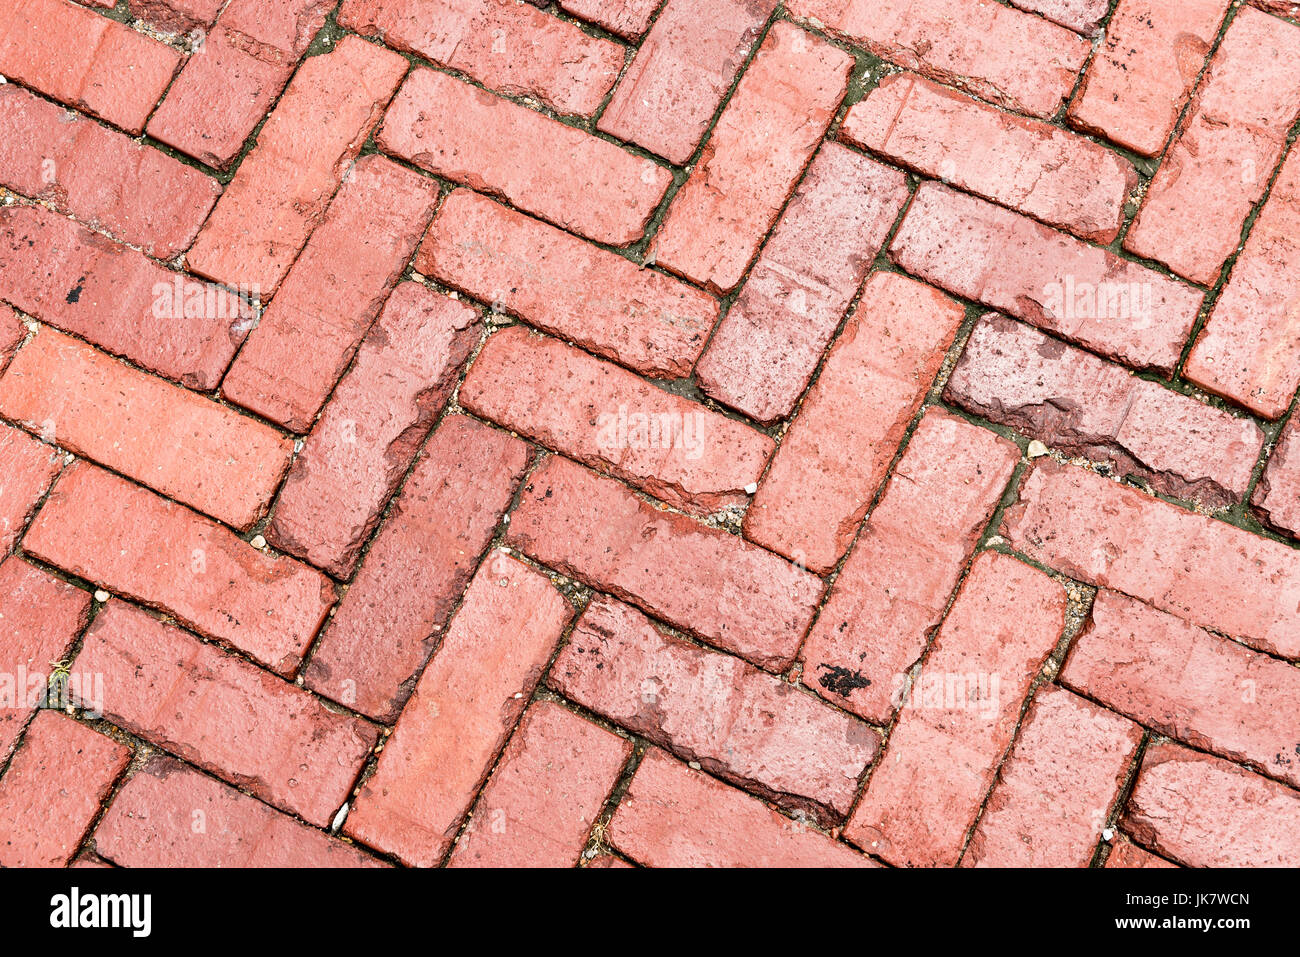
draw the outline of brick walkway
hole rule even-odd
[[[1138,867],[1300,864],[1300,428],[1289,423],[1300,367],[1300,2],[1251,0],[342,0],[6,0],[0,7],[0,674],[0,865],[1012,865]]]

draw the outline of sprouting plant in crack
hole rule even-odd
[[[50,663],[51,671],[47,684],[44,708],[54,710],[66,710],[69,714],[74,710],[68,692],[70,673],[70,663],[65,659]]]

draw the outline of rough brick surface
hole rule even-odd
[[[28,330],[15,311],[7,305],[0,304],[0,372],[3,372],[9,361],[28,335]]]
[[[630,39],[637,39],[646,32],[653,17],[663,4],[663,0],[559,0],[560,7],[570,14],[598,25],[612,32]]]
[[[1015,0],[1014,5],[1024,10],[1041,14],[1047,19],[1060,24],[1087,36],[1094,35],[1100,31],[1100,24],[1110,10],[1110,0]]]
[[[1105,863],[1105,867],[1110,868],[1138,869],[1147,868],[1173,868],[1179,866],[1153,854],[1125,839],[1120,839],[1113,847]]]
[[[951,595],[1012,474],[1020,452],[1010,442],[944,412],[931,409],[920,422],[880,502],[867,521],[802,649],[803,682],[828,700],[873,722],[886,725],[899,705],[909,670],[921,657],[929,637],[942,618]]]
[[[517,207],[591,239],[612,245],[627,245],[639,239],[672,179],[669,171],[612,144],[436,71],[415,69],[397,95],[376,138],[381,148],[445,178],[504,198]]]
[[[544,575],[507,556],[499,562],[489,561],[472,582],[443,643],[422,677],[381,757],[376,772],[364,786],[347,821],[345,832],[410,864],[435,864],[447,853],[473,798],[494,764],[574,611]]]
[[[977,558],[912,688],[902,715],[844,833],[854,844],[899,866],[950,866],[957,863],[965,836],[994,781],[995,768],[1013,738],[1023,699],[1032,680],[1059,639],[1065,622],[1065,594],[1060,585],[1043,573],[1004,555],[988,552]]]
[[[113,592],[162,610],[206,636],[225,641],[282,673],[292,672],[334,601],[334,592],[325,576],[290,559],[259,552],[226,529],[147,490],[81,461],[66,468],[23,541],[27,553]]]
[[[238,529],[250,528],[266,509],[288,466],[293,444],[267,426],[208,399],[138,371],[80,341],[48,329],[41,332],[18,353],[0,383],[0,414],[73,453],[93,460]]]
[[[414,283],[405,283],[396,291],[361,346],[352,367],[335,390],[329,404],[296,459],[278,499],[267,538],[278,547],[340,577],[351,577],[362,547],[378,522],[380,511],[406,471],[453,388],[457,374],[479,339],[478,315],[468,306]]]
[[[650,252],[662,266],[699,284],[725,292],[735,288],[795,186],[846,91],[853,60],[847,53],[783,21],[772,27],[721,116],[689,178],[675,197]]]
[[[210,27],[217,18],[224,4],[224,0],[136,0],[131,11],[137,18],[161,31],[173,33],[184,33],[194,29]],[[111,8],[114,4],[106,0],[92,0],[93,4]]]
[[[622,603],[600,597],[588,606],[552,670],[551,685],[561,694],[719,776],[790,809],[835,820],[846,814],[857,792],[858,778],[878,752],[879,738],[869,727],[731,656],[704,650],[658,632],[644,615]]]
[[[0,424],[0,503],[0,560],[10,552],[59,472],[62,464],[59,451],[16,428]],[[5,380],[0,380],[0,394],[6,386]]]
[[[1126,370],[1012,320],[993,314],[979,320],[944,391],[947,399],[993,421],[1005,424],[1064,452],[1110,465],[1120,475],[1137,475],[1157,491],[1222,508],[1242,499],[1265,438],[1256,424],[1129,374]]]
[[[701,405],[655,388],[633,374],[552,339],[537,336],[518,326],[492,336],[479,354],[458,395],[465,409],[592,467],[614,475],[681,509],[700,515],[747,502],[746,487],[758,481],[776,444],[767,436]]]
[[[1198,291],[1018,215],[932,182],[921,187],[891,247],[891,257],[904,269],[951,292],[1015,316],[1137,368],[1149,367],[1168,372],[1175,365],[1204,298]]]
[[[837,340],[757,492],[744,524],[745,536],[819,573],[829,571],[847,550],[909,424],[923,400],[964,318],[964,308],[934,289],[895,273],[876,273],[866,284],[859,307]]]
[[[648,613],[765,668],[780,669],[791,662],[824,588],[815,576],[758,547],[680,515],[657,510],[612,479],[600,477],[566,459],[555,456],[531,476],[510,524],[507,542],[541,562],[637,606]]]
[[[823,352],[908,197],[906,179],[900,171],[891,170],[832,142],[822,147],[751,271],[742,292],[715,333],[694,373],[702,389],[711,397],[765,424],[787,417],[806,388]]]
[[[1283,430],[1267,467],[1261,476],[1250,501],[1256,514],[1271,527],[1287,532],[1294,538],[1300,538],[1300,440],[1296,439],[1297,421],[1293,418]]]
[[[642,269],[632,262],[465,189],[457,189],[444,201],[415,262],[423,273],[544,330],[648,376],[687,376],[717,319],[719,306],[711,296],[661,273]]]

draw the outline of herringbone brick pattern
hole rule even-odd
[[[102,866],[1159,866],[1300,865],[1300,454],[1291,417],[1300,371],[1300,3],[1267,0],[333,0],[5,0],[0,15],[0,865]]]

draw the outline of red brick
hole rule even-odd
[[[618,849],[639,862],[653,867],[874,867],[872,860],[816,831],[803,822],[784,817],[743,792],[731,788],[672,759],[659,750],[648,750],[613,818],[608,835]]]
[[[600,120],[597,128],[620,139],[632,142],[681,166],[691,158],[777,4],[775,0],[714,0],[708,4],[695,0],[668,0],[619,84]]]
[[[845,139],[920,173],[936,178],[1102,245],[1115,240],[1123,223],[1125,202],[1138,181],[1134,165],[1106,147],[1042,122],[1021,118],[909,73],[883,78],[876,90],[850,110],[841,131]]]
[[[242,151],[244,143],[286,85],[298,63],[334,5],[332,0],[232,0],[211,30],[204,35],[202,49],[191,56],[148,124],[149,135],[211,166],[224,170]]]
[[[1006,425],[1072,455],[1104,463],[1122,475],[1136,475],[1162,493],[1197,500],[1213,507],[1227,507],[1243,498],[1265,438],[1260,428],[1249,419],[1239,418],[1131,374],[1126,370],[1002,316],[990,313],[977,324],[946,387],[945,398],[985,418]]]
[[[225,528],[94,466],[79,462],[66,469],[24,539],[25,552],[117,594],[163,610],[201,634],[227,642],[281,673],[292,673],[334,600],[333,588],[323,575],[287,558],[260,553]]]
[[[671,172],[610,143],[434,70],[415,70],[403,84],[376,138],[381,148],[445,178],[500,197],[517,207],[586,237],[612,245],[626,245],[638,241],[672,179]]]
[[[459,392],[459,400],[467,410],[597,469],[614,475],[667,502],[699,516],[748,502],[745,487],[757,482],[776,444],[769,436],[696,403],[652,386],[634,374],[553,339],[541,337],[518,325],[492,336],[477,357]]]
[[[0,302],[0,372],[3,372],[9,361],[28,335],[28,330],[16,312],[6,305]]]
[[[1183,373],[1190,381],[1273,420],[1286,412],[1300,383],[1300,280],[1300,164],[1300,150],[1293,150],[1278,176],[1269,199],[1259,215],[1210,316],[1191,351]]]
[[[695,372],[701,388],[713,398],[765,424],[788,416],[807,386],[820,359],[909,195],[905,175],[832,142],[823,145],[750,273],[740,295],[716,331]]]
[[[655,13],[662,5],[663,0],[559,0],[560,7],[570,14],[598,25],[612,32],[629,39],[637,39],[646,32]]]
[[[444,641],[417,686],[383,752],[374,776],[364,785],[346,825],[346,833],[413,866],[433,866],[445,856],[476,793],[486,779],[574,612],[545,575],[503,555],[500,561],[489,560],[472,581]]]
[[[0,73],[74,108],[95,115],[134,134],[140,133],[151,110],[162,96],[181,58],[181,53],[118,22],[64,0],[8,0],[0,14]]]
[[[548,566],[635,605],[655,617],[769,670],[780,670],[790,664],[824,589],[819,579],[763,549],[681,515],[657,509],[611,479],[600,477],[565,459],[553,456],[533,475],[511,520],[507,542]]]
[[[231,286],[253,286],[265,300],[275,291],[325,211],[328,203],[406,71],[407,63],[400,55],[347,35],[331,53],[305,61],[259,133],[256,147],[245,157],[187,257],[192,271]]]
[[[909,425],[934,380],[965,316],[963,307],[931,288],[895,273],[876,273],[867,281],[860,303],[833,347],[760,486],[743,524],[746,537],[819,573],[829,572],[847,551]]]
[[[103,801],[130,759],[131,749],[55,711],[40,711],[31,724],[23,742],[0,783],[0,865],[7,867],[50,867],[67,865],[77,852]]]
[[[1144,732],[1139,726],[1066,691],[1045,684],[1031,704],[1015,746],[1004,766],[962,861],[963,866],[996,867],[1085,867],[1090,864],[1110,813],[1122,789]]]
[[[388,724],[395,720],[437,642],[448,619],[511,500],[530,460],[525,443],[460,415],[448,417],[433,434],[330,623],[304,672],[308,687]]]
[[[132,16],[162,31],[183,34],[197,28],[210,27],[217,18],[226,0],[134,0],[131,10]],[[105,5],[110,7],[115,5],[105,0]]]
[[[646,616],[615,600],[597,596],[588,607],[551,671],[550,685],[570,699],[716,775],[791,810],[804,812],[830,822],[846,815],[856,795],[858,779],[880,749],[876,731],[785,682],[728,655],[708,651],[658,632]]]
[[[446,198],[415,261],[417,270],[533,325],[651,377],[686,377],[699,355],[719,314],[718,301],[700,290],[586,242],[465,189],[457,189]]]
[[[356,718],[328,711],[313,695],[121,602],[109,602],[90,627],[74,668],[103,678],[103,703],[93,702],[108,721],[318,826],[328,826],[337,810],[345,802],[366,757],[378,738],[378,729]]]
[[[1293,68],[1300,55],[1300,29],[1248,7],[1242,7],[1230,26],[1205,75],[1180,130],[1149,187],[1144,203],[1124,242],[1125,249],[1165,264],[1178,274],[1205,285],[1213,284],[1222,266],[1239,246],[1243,224],[1264,191],[1285,148],[1289,129],[1300,115],[1300,73]]]
[[[172,259],[191,244],[221,191],[218,182],[157,150],[139,144],[124,135],[38,98],[17,86],[0,87],[0,183],[20,193],[53,203],[56,207],[162,260]]]
[[[1123,868],[1127,869],[1150,868],[1173,868],[1177,866],[1131,843],[1126,838],[1115,844],[1104,866],[1108,868]]]
[[[129,247],[120,245],[41,206],[16,205],[0,209],[0,296],[25,313],[131,360],[135,364],[200,391],[213,390],[256,318],[251,306],[228,291],[169,270]]]
[[[1300,538],[1300,441],[1296,437],[1298,419],[1292,419],[1282,432],[1276,447],[1252,495],[1251,502],[1254,512],[1268,526],[1288,533],[1294,538]]]
[[[513,0],[345,0],[338,17],[340,25],[397,49],[415,53],[435,64],[461,72],[500,93],[532,97],[561,113],[591,116],[600,106],[624,66],[624,49],[620,44],[589,35],[573,24]]]
[[[445,406],[461,368],[480,339],[477,313],[466,305],[414,283],[405,283],[396,291],[359,350],[355,362],[337,389],[294,463],[278,500],[267,538],[275,547],[304,559],[340,578],[352,576],[362,547],[375,528],[382,509],[410,465],[434,421]]]
[[[1075,579],[1128,594],[1197,625],[1222,632],[1266,652],[1292,658],[1300,657],[1300,632],[1295,609],[1300,597],[1300,552],[1205,516],[1194,514],[1085,470],[1044,459],[1022,485],[1019,501],[1007,511],[1002,533],[1031,557],[1061,571]]]
[[[97,851],[114,862],[125,867],[258,867],[307,868],[379,866],[379,862],[346,843],[330,837],[168,757],[156,756],[141,768],[120,790],[95,833]]]
[[[866,522],[801,653],[804,682],[832,703],[881,725],[888,724],[898,706],[911,668],[921,657],[931,634],[941,621],[953,591],[1020,458],[1019,450],[1010,442],[939,409],[929,409],[915,430],[880,502]]]
[[[633,744],[552,702],[540,701],[528,710],[479,800],[468,825],[450,859],[450,866],[493,867],[575,867],[591,830],[632,750]]]
[[[1097,595],[1090,626],[1075,643],[1061,676],[1062,682],[1102,704],[1155,730],[1300,787],[1300,751],[1294,716],[1300,713],[1300,671],[1288,664],[1247,649],[1120,594],[1102,590]]]
[[[1217,758],[1196,753],[1169,742],[1148,747],[1128,809],[1125,822],[1136,841],[1166,856],[1193,867],[1296,867],[1300,862],[1300,793]]]
[[[628,869],[636,867],[621,858],[612,854],[600,854],[584,866],[589,868],[612,869]]]
[[[963,840],[994,781],[998,762],[1014,736],[1023,698],[1060,636],[1065,622],[1065,595],[1061,586],[1043,573],[1000,553],[985,552],[975,560],[890,736],[887,747],[845,832],[847,838],[871,853],[899,866],[953,866],[961,854]]]
[[[0,560],[10,552],[61,468],[60,451],[42,443],[18,429],[0,424],[0,506]],[[0,393],[8,387],[8,381],[0,378]]]
[[[1294,0],[1250,0],[1254,6],[1277,15],[1289,17],[1293,19],[1300,18],[1300,4]]]
[[[791,0],[786,6],[794,16],[818,21],[833,33],[865,46],[873,54],[946,84],[955,85],[993,103],[1043,118],[1054,116],[1069,95],[1091,49],[1087,41],[1062,27],[997,3],[972,3],[967,0]]]
[[[1070,124],[1108,139],[1147,157],[1161,153],[1198,79],[1222,21],[1230,5],[1228,0],[1181,0],[1175,4],[1155,0],[1120,0],[1107,26],[1105,37],[1083,78],[1082,85],[1067,114]]]
[[[1014,5],[1024,10],[1041,14],[1048,20],[1060,24],[1087,36],[1093,36],[1100,32],[1101,24],[1109,11],[1110,0],[1013,0]]]
[[[46,328],[18,353],[0,384],[0,413],[77,455],[89,458],[239,529],[248,529],[262,516],[290,464],[292,443],[269,427],[217,403],[132,368],[75,339]]]
[[[8,557],[0,561],[0,767],[8,759],[15,742],[46,689],[53,663],[62,660],[87,623],[91,606],[90,594],[63,582],[15,557]]]
[[[890,250],[891,258],[907,271],[953,293],[1014,316],[1134,367],[1172,372],[1195,322],[1204,295],[1199,291],[1017,214],[929,181],[921,186]]]
[[[772,27],[721,116],[687,182],[676,195],[651,247],[651,258],[696,283],[724,292],[736,287],[809,162],[846,91],[853,60],[848,54],[784,21]]]

